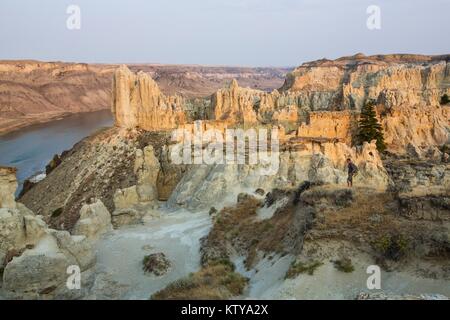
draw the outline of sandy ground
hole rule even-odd
[[[442,295],[450,297],[450,280],[425,278],[415,274],[411,271],[393,272],[381,271],[381,290],[368,290],[367,285],[367,279],[372,274],[367,274],[367,267],[374,264],[371,257],[361,252],[351,256],[355,271],[351,273],[345,273],[336,269],[331,259],[322,260],[323,264],[316,270],[312,276],[307,274],[300,274],[297,278],[284,280],[284,277],[294,257],[290,256],[279,258],[274,258],[270,261],[266,259],[262,260],[256,267],[257,273],[246,273],[251,276],[250,284],[247,293],[247,297],[258,299],[280,299],[285,300],[296,299],[311,300],[316,299],[329,300],[355,299],[360,292],[374,293],[382,292],[395,295]]]
[[[152,294],[178,279],[185,277],[200,268],[200,238],[207,234],[211,227],[211,219],[206,212],[196,213],[180,210],[169,213],[163,211],[160,218],[148,221],[143,225],[129,227],[114,231],[98,242],[97,253],[98,262],[96,267],[97,279],[90,299],[148,299]],[[288,255],[283,257],[277,256],[263,259],[250,271],[245,269],[242,256],[232,258],[238,272],[249,278],[249,285],[241,299],[252,299],[355,299],[360,292],[372,293],[381,292],[398,295],[410,294],[418,296],[422,294],[450,296],[450,281],[423,277],[407,269],[401,272],[381,272],[381,290],[368,290],[366,281],[370,275],[366,273],[367,267],[375,263],[371,256],[348,245],[332,242],[320,243],[320,255],[315,257],[324,264],[316,269],[313,275],[301,274],[295,279],[285,279],[285,275],[295,257]],[[172,266],[168,273],[159,277],[145,274],[142,269],[142,260],[145,255],[163,251],[171,261]],[[353,273],[345,273],[336,269],[332,261],[338,258],[343,248],[351,255],[352,262],[355,269]],[[272,212],[264,212],[260,218],[268,217]]]
[[[163,214],[161,218],[147,222],[143,225],[128,227],[113,231],[99,242],[97,248],[97,270],[98,276],[91,298],[147,299],[155,292],[172,282],[200,269],[200,246],[199,239],[208,233],[212,221],[207,213],[192,213],[185,211],[179,211],[168,214]],[[159,277],[145,274],[142,268],[142,261],[145,255],[159,252],[164,252],[173,265],[168,273]]]
[[[206,212],[194,213],[183,210],[168,212],[163,210],[161,218],[149,219],[142,225],[126,227],[109,233],[97,243],[97,252],[96,279],[88,299],[147,299],[154,293],[176,280],[187,276],[192,272],[198,271],[200,267],[200,238],[207,234],[211,227],[211,218]],[[352,262],[356,270],[351,273],[343,273],[335,268],[332,260],[338,257],[340,243],[322,244],[321,254],[323,265],[317,268],[313,275],[301,274],[295,279],[285,279],[285,275],[295,257],[288,255],[283,257],[277,256],[263,259],[250,271],[245,269],[242,257],[236,257],[232,259],[236,266],[236,271],[249,278],[249,284],[241,299],[331,299],[335,300],[346,299],[355,299],[360,292],[376,293],[381,292],[399,295],[409,294],[419,296],[423,294],[430,295],[442,295],[450,297],[450,280],[425,278],[408,271],[398,272],[381,272],[381,290],[368,290],[366,282],[369,276],[366,272],[368,266],[373,264],[373,258],[360,251],[352,250]],[[161,277],[145,274],[142,268],[142,259],[146,254],[164,252],[173,265],[167,273]]]

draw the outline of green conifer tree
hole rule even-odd
[[[450,103],[450,99],[448,95],[446,94],[444,94],[441,98],[440,103],[441,105],[445,105]]]
[[[361,113],[358,125],[357,139],[360,144],[364,142],[370,142],[375,139],[376,141],[377,148],[379,152],[383,152],[386,148],[384,140],[383,130],[376,116],[376,113],[374,108],[375,104],[375,100],[368,100],[361,109]]]

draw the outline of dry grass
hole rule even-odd
[[[261,202],[253,198],[250,198],[245,200],[233,207],[224,208],[217,216],[213,227],[206,240],[205,247],[214,248],[214,252],[220,252],[220,256],[215,258],[228,259],[227,247],[231,246],[241,254],[246,256],[245,264],[247,268],[253,266],[258,252],[283,254],[287,251],[285,238],[293,224],[295,209],[289,205],[276,212],[272,218],[261,221],[256,219],[257,209],[261,206]],[[202,257],[203,264],[207,263],[210,257]]]
[[[323,239],[332,240],[343,240],[352,242],[361,249],[372,254],[377,263],[383,266],[396,262],[405,261],[411,258],[421,257],[425,254],[426,258],[441,259],[448,259],[448,239],[445,228],[438,222],[404,218],[398,212],[398,204],[395,194],[388,192],[378,192],[374,190],[363,188],[355,188],[353,202],[347,207],[335,210],[331,208],[320,213],[320,223],[316,224],[314,228],[306,238],[310,241]]]
[[[190,275],[189,277],[176,281],[169,285],[164,289],[152,295],[151,299],[162,300],[225,300],[242,294],[247,284],[248,280],[234,271],[234,267],[230,263],[220,262],[212,263],[204,267],[199,271]]]
[[[380,234],[390,232],[398,226],[398,217],[394,216],[392,211],[388,206],[394,202],[394,194],[383,192],[377,192],[374,190],[362,188],[354,188],[354,198],[350,205],[346,207],[338,209],[331,208],[327,211],[321,213],[324,218],[321,224],[317,226],[317,230],[349,230],[353,233],[366,234]],[[375,216],[379,218],[380,223],[373,223],[372,218]],[[345,233],[336,231],[335,235],[345,237]]]
[[[292,279],[296,278],[299,274],[303,274],[306,273],[309,275],[313,275],[316,269],[321,266],[323,265],[323,263],[318,261],[312,261],[308,262],[293,262],[290,267],[286,274],[285,278],[288,279]]]

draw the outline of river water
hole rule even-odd
[[[19,183],[19,191],[24,180],[41,171],[45,171],[45,167],[55,154],[60,154],[62,151],[70,149],[74,144],[101,128],[111,126],[113,123],[112,113],[108,110],[96,111],[98,112],[83,113],[72,115],[59,120],[41,124],[33,125],[5,135],[0,136],[0,166],[7,166],[16,167],[18,171],[17,175]]]

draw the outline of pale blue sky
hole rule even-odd
[[[450,0],[189,0],[0,0],[0,59],[28,59],[91,62],[165,63],[190,64],[269,66],[294,66],[306,61],[324,58],[335,58],[360,52],[367,54],[406,53],[441,54],[450,52]],[[66,9],[71,3],[81,7],[81,30],[71,31],[66,28]],[[381,9],[381,30],[369,31],[366,26],[367,15],[366,10],[369,5],[378,5]]]

